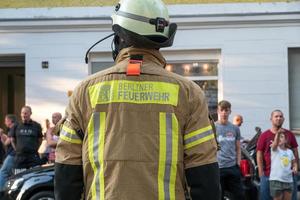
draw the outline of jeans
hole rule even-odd
[[[272,197],[270,195],[269,180],[269,177],[263,175],[263,176],[260,177],[260,186],[259,199],[262,200],[272,200]]]
[[[297,175],[293,175],[293,189],[292,196],[292,200],[297,200],[297,194],[298,190],[297,183]]]
[[[240,170],[238,166],[234,166],[232,167],[224,168],[220,168],[220,176],[221,186],[222,192],[221,190],[222,195],[222,199],[224,199],[224,191],[227,191],[233,194],[235,200],[243,200],[244,198],[244,192],[242,187],[241,176]]]
[[[6,156],[8,157],[6,157],[0,170],[0,190],[1,192],[4,188],[5,184],[7,180],[12,174],[12,172],[14,164],[14,156],[8,155]]]

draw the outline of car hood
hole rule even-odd
[[[34,177],[42,175],[54,176],[54,164],[48,164],[50,165],[45,165],[37,167],[35,167],[20,173],[11,177],[10,179],[15,179],[22,178],[26,180],[32,177]]]

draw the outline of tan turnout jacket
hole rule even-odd
[[[195,83],[164,69],[165,61],[158,50],[140,49],[131,47],[122,50],[117,58],[115,66],[95,74],[83,81],[75,90],[71,97],[66,112],[67,118],[62,127],[56,153],[56,162],[71,165],[82,165],[84,173],[85,199],[116,200],[161,200],[170,199],[183,200],[185,180],[184,169],[199,166],[216,162],[216,155],[217,147],[208,117],[208,109],[203,92]],[[127,76],[126,71],[130,56],[135,54],[143,55],[143,62],[140,76]],[[85,133],[82,141],[76,134],[76,130],[81,130]]]

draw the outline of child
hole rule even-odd
[[[286,136],[284,132],[280,130],[280,131],[276,133],[273,143],[271,145],[271,171],[269,181],[270,179],[270,193],[274,200],[291,200],[292,195],[293,183],[293,178],[292,174],[297,172],[297,164],[293,152],[287,148],[287,141]]]

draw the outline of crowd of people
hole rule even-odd
[[[257,145],[257,158],[258,170],[261,182],[260,187],[260,200],[280,199],[289,200],[297,200],[297,193],[296,176],[298,169],[298,145],[294,134],[288,130],[283,128],[284,116],[282,111],[278,110],[274,110],[271,114],[271,121],[272,127],[260,135]],[[59,137],[53,134],[55,125],[62,119],[62,115],[58,112],[52,113],[52,122],[53,126],[50,126],[50,121],[46,121],[46,130],[43,134],[41,125],[31,119],[32,111],[30,106],[24,106],[21,110],[21,121],[17,122],[17,117],[11,113],[5,116],[5,122],[6,129],[0,129],[1,144],[5,149],[5,158],[2,163],[0,171],[0,190],[2,190],[6,181],[11,175],[42,164],[55,162],[55,150]],[[217,140],[221,149],[217,153],[218,162],[220,173],[221,194],[224,196],[224,190],[230,191],[235,197],[235,199],[245,199],[244,194],[239,166],[241,158],[241,142],[249,142],[241,136],[240,127],[243,122],[243,117],[239,115],[234,116],[232,123],[228,120],[231,113],[231,102],[224,100],[218,103],[218,120],[215,124]]]
[[[283,112],[280,110],[273,110],[270,117],[272,127],[261,134],[257,143],[257,162],[260,181],[260,192],[259,196],[260,200],[297,200],[297,177],[299,156],[298,155],[298,145],[294,134],[290,131],[283,128],[284,118]],[[239,168],[241,157],[241,141],[246,143],[249,141],[242,138],[239,128],[243,122],[243,118],[240,114],[233,117],[233,123],[229,122],[229,117],[231,113],[231,102],[224,100],[218,103],[218,121],[215,123],[217,139],[220,149],[217,154],[220,171],[220,180],[222,191],[222,197],[224,197],[224,189],[230,192],[234,195],[234,199],[245,199],[244,193],[241,180],[241,174]]]
[[[23,106],[21,110],[21,121],[18,121],[16,116],[12,114],[5,115],[5,121],[4,123],[6,127],[5,129],[0,129],[1,143],[5,150],[5,154],[0,171],[0,191],[3,190],[6,182],[11,175],[19,173],[27,169],[47,163],[55,162],[55,148],[59,137],[53,134],[53,127],[46,126],[46,130],[43,135],[42,127],[39,123],[31,119],[32,111],[31,106]],[[52,113],[52,122],[54,127],[62,117],[61,113]],[[44,146],[44,151],[39,153],[39,150],[43,145],[41,145],[44,140]]]

